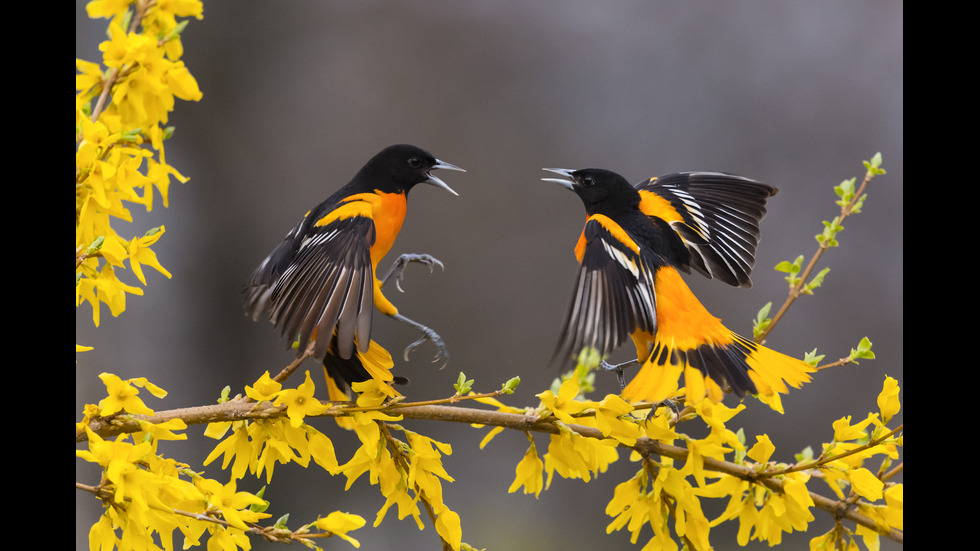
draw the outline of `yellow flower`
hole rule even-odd
[[[315,522],[315,526],[319,529],[329,532],[341,538],[350,543],[356,548],[360,548],[360,543],[355,539],[347,535],[351,531],[356,530],[364,526],[366,522],[361,516],[335,511],[324,518],[320,518]]]
[[[237,491],[234,479],[223,485],[211,479],[200,478],[195,481],[195,485],[208,496],[210,507],[220,512],[225,521],[237,528],[244,530],[249,529],[245,522],[254,522],[258,518],[271,516],[244,510],[253,505],[263,505],[267,502],[251,493]]]
[[[232,479],[242,479],[249,467],[253,449],[249,436],[248,424],[244,421],[226,425],[236,427],[231,435],[218,443],[202,464],[206,466],[215,460],[219,456],[223,455],[222,469],[226,469],[234,458],[234,464],[232,470]],[[212,427],[219,424],[209,424],[208,431]]]
[[[461,547],[461,524],[459,515],[444,505],[436,511],[437,517],[435,521],[435,525],[437,532],[450,547],[455,551],[459,551]]]
[[[339,472],[339,466],[332,441],[325,435],[316,430],[311,427],[307,427],[309,443],[309,448],[312,458],[325,470],[331,474],[335,474]]]
[[[767,463],[775,450],[774,446],[768,436],[764,434],[756,437],[757,442],[747,453],[748,457],[763,465]]]
[[[865,429],[874,419],[870,416],[866,419],[854,425],[850,424],[852,416],[846,416],[833,423],[834,433],[834,440],[837,442],[845,442],[864,438],[866,435]]]
[[[883,482],[866,468],[855,468],[847,471],[847,478],[850,482],[853,489],[857,494],[869,500],[874,501],[882,498]]]
[[[593,408],[596,404],[593,402],[577,400],[579,392],[578,377],[570,377],[563,382],[560,386],[558,395],[556,395],[550,390],[544,392],[537,395],[545,407],[548,408],[555,417],[564,422],[569,424],[577,422],[574,416],[588,409]]]
[[[119,16],[125,13],[133,2],[133,0],[92,0],[86,4],[87,15],[91,18],[111,18]]]
[[[315,386],[308,370],[305,381],[296,389],[287,389],[280,392],[275,401],[275,405],[286,405],[290,424],[294,427],[298,427],[303,424],[306,415],[316,416],[321,414],[330,408],[330,404],[324,404],[314,397]]]
[[[452,454],[451,445],[439,442],[420,434],[409,431],[405,431],[411,451],[408,455],[409,465],[407,484],[421,492],[429,502],[442,503],[442,489],[439,478],[453,483],[454,479],[445,470],[441,460],[442,454],[448,455]]]
[[[886,377],[882,391],[877,398],[877,402],[883,422],[887,423],[900,409],[900,403],[898,395],[900,390],[897,381],[891,377]]]
[[[156,255],[149,247],[155,243],[165,233],[165,226],[160,226],[159,231],[153,232],[143,237],[132,239],[128,245],[127,250],[131,268],[143,285],[147,284],[141,265],[146,265],[152,267],[169,279],[172,275],[161,266],[157,259]]]
[[[113,374],[103,372],[100,376],[107,389],[108,396],[99,403],[101,416],[108,416],[124,411],[128,413],[152,415],[154,411],[147,407],[138,396],[139,391],[133,383],[139,379],[124,380]]]
[[[543,463],[537,453],[535,444],[533,438],[528,434],[530,445],[523,458],[518,464],[516,468],[516,477],[507,492],[512,493],[519,488],[524,487],[524,494],[533,493],[536,500],[543,488]]]
[[[617,395],[610,394],[605,397],[595,410],[595,419],[596,427],[602,432],[603,436],[611,437],[628,446],[633,446],[638,438],[643,435],[639,425],[631,419],[625,419],[633,410],[633,406]]]
[[[245,386],[245,392],[248,397],[258,402],[265,401],[271,401],[275,399],[282,388],[281,384],[271,378],[267,370],[252,386]]]

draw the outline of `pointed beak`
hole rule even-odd
[[[542,169],[562,176],[565,178],[541,178],[545,181],[557,183],[570,190],[574,190],[574,180],[572,176],[573,170],[569,169],[549,168]]]
[[[431,174],[430,172],[427,179],[423,182],[443,189],[451,193],[456,196],[459,194],[456,192],[443,181],[439,178]],[[448,163],[436,159],[436,164],[429,170],[440,169],[451,170],[455,171],[466,172],[464,169]]]

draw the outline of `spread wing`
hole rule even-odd
[[[310,214],[286,236],[284,240],[258,267],[245,287],[245,310],[254,320],[265,314],[290,342],[298,341],[300,354],[312,338],[316,341],[314,356],[322,360],[335,332],[337,352],[342,358],[351,358],[356,342],[363,353],[369,347],[373,308],[373,269],[369,250],[375,240],[374,220],[361,216],[335,219],[323,225],[315,224],[320,217]]]
[[[750,275],[755,263],[755,256],[760,236],[759,223],[766,213],[766,200],[778,192],[777,188],[742,177],[718,172],[687,172],[667,175],[642,182],[636,186],[642,198],[640,208],[648,216],[661,218],[670,224],[684,242],[691,254],[690,266],[707,277],[717,279],[734,286],[751,287]]]
[[[555,352],[555,359],[563,366],[574,364],[583,349],[594,348],[604,357],[626,341],[637,330],[652,333],[656,332],[656,301],[654,285],[655,269],[625,231],[608,219],[601,223],[593,217],[587,221],[577,251],[581,261],[574,289],[571,304],[561,332],[560,340]]]

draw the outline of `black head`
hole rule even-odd
[[[588,214],[604,214],[609,216],[632,211],[638,208],[640,201],[640,195],[627,180],[618,174],[609,170],[591,168],[578,170],[560,169],[543,169],[560,175],[565,178],[543,178],[543,180],[557,183],[573,191],[581,198]]]
[[[465,170],[437,159],[430,153],[414,145],[400,144],[387,147],[370,159],[358,173],[355,179],[387,192],[407,192],[415,185],[421,183],[431,184],[446,190],[455,195],[459,195],[439,178],[430,173],[435,169],[445,169],[465,172]]]

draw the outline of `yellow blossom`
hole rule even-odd
[[[225,425],[224,429],[233,425],[235,429],[230,436],[219,442],[202,464],[206,466],[223,454],[222,469],[226,469],[233,459],[232,479],[241,479],[249,468],[252,455],[253,447],[250,442],[248,426],[247,422],[242,422],[219,424],[210,424],[208,430],[217,425]],[[208,436],[214,437],[209,432]],[[225,430],[221,430],[222,435]]]
[[[220,512],[224,520],[235,527],[244,530],[248,529],[246,522],[254,522],[260,518],[264,518],[271,515],[246,510],[249,506],[266,504],[264,500],[250,493],[242,491],[237,491],[236,482],[233,480],[223,485],[215,480],[200,478],[194,482],[208,497],[210,507]]]
[[[748,457],[763,465],[767,463],[775,450],[774,446],[767,435],[756,436],[757,442],[747,453]]]
[[[462,536],[461,523],[459,515],[444,505],[434,511],[437,516],[435,522],[436,531],[450,547],[454,551],[459,551],[461,547],[461,540]]]
[[[146,285],[146,280],[142,268],[143,265],[150,266],[168,278],[172,277],[170,272],[163,268],[158,261],[155,252],[148,248],[157,241],[165,233],[165,226],[160,226],[159,230],[140,238],[135,238],[130,241],[127,250],[131,268],[142,284]]]
[[[305,381],[296,389],[287,389],[280,392],[275,400],[274,405],[287,405],[287,415],[293,427],[299,427],[304,421],[305,415],[316,416],[331,408],[329,404],[324,404],[314,397],[315,386],[308,370]]]
[[[282,388],[281,384],[271,378],[267,370],[252,386],[245,386],[245,392],[248,397],[258,402],[265,401],[271,401],[275,399]]]
[[[332,441],[325,435],[311,427],[307,427],[310,454],[315,461],[325,470],[331,474],[335,474],[339,472],[339,466]]]
[[[532,436],[528,434],[530,445],[523,458],[518,464],[516,468],[516,477],[507,492],[512,493],[523,486],[525,495],[532,492],[537,499],[543,488],[543,463],[539,457]]]
[[[153,411],[144,404],[138,396],[139,390],[135,387],[142,386],[141,382],[146,380],[136,379],[124,380],[113,374],[103,372],[100,376],[107,389],[108,396],[99,403],[101,416],[107,416],[122,412],[134,414],[143,414],[152,415]]]
[[[837,442],[845,442],[860,439],[866,436],[866,429],[873,419],[870,415],[867,419],[854,425],[850,424],[852,416],[846,416],[833,423],[834,433],[834,440]]]
[[[550,390],[544,392],[537,395],[545,407],[549,409],[552,414],[561,421],[571,424],[576,422],[575,415],[592,408],[596,405],[594,402],[576,400],[579,393],[578,377],[570,377],[563,382],[559,388],[559,393],[556,395]]]
[[[855,468],[847,471],[847,478],[850,482],[853,489],[857,494],[871,501],[880,500],[882,496],[883,484],[879,478],[865,468]]]
[[[362,517],[352,514],[335,511],[323,518],[319,518],[314,525],[319,529],[329,532],[341,538],[350,543],[356,548],[360,548],[360,543],[355,539],[347,534],[364,526],[366,522]]]
[[[900,409],[900,403],[898,395],[900,390],[897,381],[891,377],[886,377],[882,390],[877,399],[877,403],[881,416],[883,422],[887,423]]]
[[[631,419],[624,418],[633,412],[633,406],[618,396],[610,394],[601,401],[595,411],[595,419],[596,427],[602,432],[603,436],[610,437],[627,446],[633,446],[638,438],[642,436],[642,432],[638,423]]]

